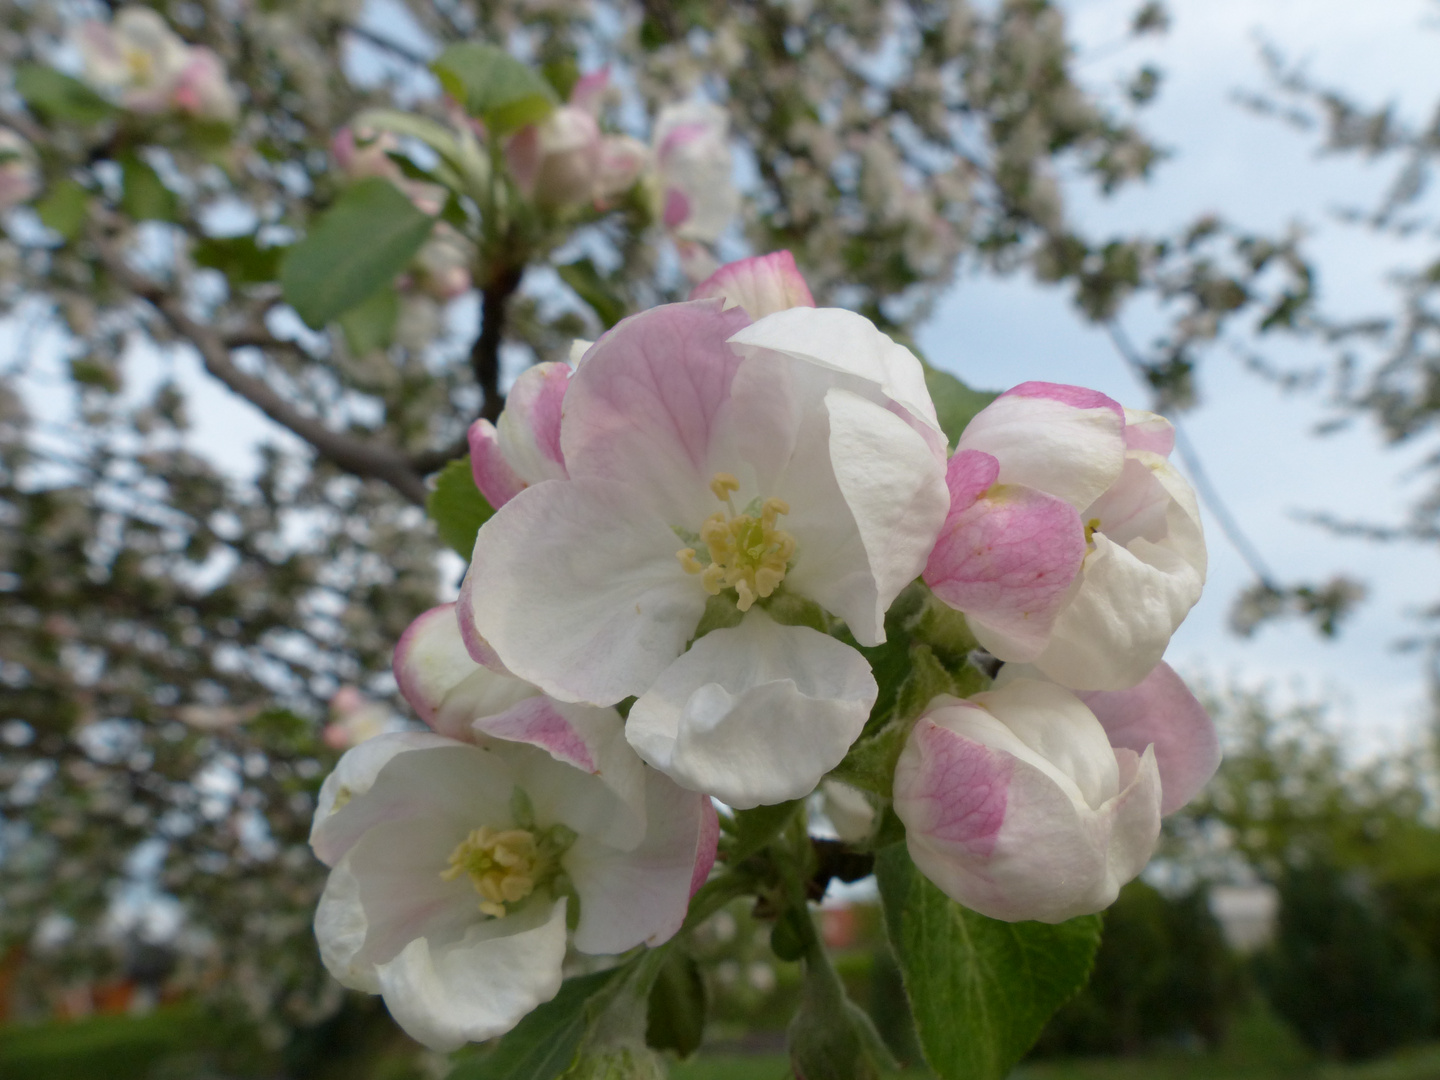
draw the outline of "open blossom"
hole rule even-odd
[[[556,108],[543,122],[525,127],[511,138],[506,148],[507,161],[522,193],[548,208],[594,203],[601,204],[633,187],[649,158],[644,146],[629,136],[603,135],[598,122],[599,105],[608,81],[608,70],[582,77],[576,84],[567,103]]]
[[[644,766],[626,744],[616,711],[556,703],[525,684],[482,668],[468,657],[450,604],[417,618],[397,647],[395,666],[402,692],[437,732],[380,735],[347,752],[322,788],[311,839],[315,852],[332,870],[315,918],[324,964],[346,986],[382,995],[394,1018],[412,1037],[439,1051],[502,1034],[558,990],[566,947],[566,920],[572,897],[580,904],[573,945],[583,953],[610,954],[666,940],[680,928],[692,893],[713,863],[717,830],[712,804]]]
[[[171,30],[160,15],[148,7],[124,7],[109,24],[91,20],[81,24],[77,40],[84,64],[86,81],[115,95],[125,108],[138,113],[159,113],[177,111],[203,119],[232,122],[238,114],[238,104],[221,61],[209,48],[189,46]]]
[[[739,200],[732,178],[732,161],[727,139],[729,119],[725,109],[709,103],[689,102],[663,107],[655,121],[652,144],[660,217],[666,229],[681,241],[715,242],[738,212]]]
[[[740,307],[754,320],[776,312],[795,307],[814,307],[815,303],[807,283],[799,272],[791,252],[783,250],[773,253],[739,260],[723,266],[691,290],[690,299],[721,298],[725,308]]]
[[[40,186],[40,174],[34,149],[24,138],[10,128],[0,127],[0,212],[30,200],[38,193]]]
[[[964,701],[942,695],[915,724],[896,767],[893,809],[906,826],[906,844],[917,867],[948,896],[987,916],[1008,921],[1036,920],[1053,923],[1103,909],[1115,900],[1121,885],[1140,874],[1159,836],[1162,793],[1155,749],[1113,748],[1099,720],[1074,694],[1050,682],[1018,677],[1006,685]]]
[[[777,593],[813,602],[846,622],[861,645],[884,641],[883,616],[893,598],[922,569],[945,511],[943,440],[917,359],[859,315],[834,309],[792,308],[756,322],[712,299],[661,307],[624,320],[587,351],[574,374],[557,370],[536,376],[536,391],[523,396],[507,439],[507,417],[477,440],[476,477],[482,491],[499,491],[483,463],[504,459],[514,476],[509,497],[480,531],[462,593],[460,615],[473,656],[500,665],[559,699],[608,705],[636,695],[625,732],[642,757],[686,786],[743,808],[805,795],[840,760],[865,723],[878,688],[861,654],[819,630],[776,622],[765,610]],[[708,604],[724,627],[695,638]]]
[[[336,691],[329,702],[330,722],[322,732],[324,742],[333,749],[346,750],[386,732],[391,726],[391,711],[382,703],[366,697],[357,687],[346,685]]]
[[[513,384],[497,424],[483,418],[473,423],[468,433],[473,479],[492,507],[499,508],[529,485],[545,480],[567,478],[560,442],[561,407],[572,369],[565,363],[545,362],[526,369]]]
[[[1175,436],[1169,422],[1153,414],[1126,410],[1099,392],[1048,383],[1026,383],[1009,390],[971,419],[946,470],[952,507],[923,577],[938,597],[964,612],[981,645],[1005,661],[1029,662],[1060,684],[1080,690],[1116,690],[1136,685],[1160,660],[1172,634],[1199,597],[1205,579],[1206,551],[1197,503],[1191,488],[1167,460]]]

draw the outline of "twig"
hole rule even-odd
[[[472,370],[484,396],[480,417],[494,421],[499,417],[504,405],[504,397],[500,391],[500,349],[503,339],[507,302],[519,286],[523,273],[522,267],[504,267],[498,271],[482,291],[480,331],[473,345],[470,358]]]
[[[180,298],[131,268],[112,239],[96,238],[97,247],[108,272],[126,289],[152,306],[174,330],[196,347],[206,371],[235,393],[252,403],[271,419],[308,443],[319,455],[350,474],[386,481],[410,502],[424,506],[428,491],[423,478],[412,466],[407,456],[387,445],[332,430],[321,420],[298,410],[266,382],[242,371],[232,360],[229,345],[219,332],[189,316]]]

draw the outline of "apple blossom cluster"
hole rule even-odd
[[[1025,382],[974,415],[951,454],[918,358],[855,312],[817,308],[788,251],[724,266],[691,297],[626,318],[567,363],[543,363],[521,374],[497,423],[479,420],[469,432],[473,480],[495,512],[480,528],[458,601],[421,615],[395,649],[400,691],[434,733],[381,735],[350,750],[326,785],[314,832],[315,851],[334,869],[316,923],[326,964],[347,985],[383,994],[397,1020],[419,1039],[440,1048],[501,1033],[557,991],[569,917],[579,952],[614,953],[674,935],[717,854],[713,800],[737,811],[822,794],[847,842],[874,846],[878,819],[893,809],[916,867],[949,897],[994,919],[1057,922],[1105,908],[1151,857],[1162,818],[1193,796],[1218,766],[1218,744],[1208,715],[1160,656],[1203,585],[1206,552],[1193,493],[1169,463],[1169,423],[1078,387]],[[938,604],[962,613],[987,662],[1004,661],[990,688],[965,698],[940,694],[902,723],[891,784],[867,793],[829,777],[863,735],[882,688],[866,652],[887,641],[886,612],[920,578]]]
[[[161,16],[150,8],[127,6],[118,11],[108,24],[91,19],[81,24],[75,39],[83,60],[86,82],[113,96],[124,109],[141,114],[180,113],[197,119],[230,123],[239,117],[239,105],[220,58],[208,47],[188,45],[170,29]]]

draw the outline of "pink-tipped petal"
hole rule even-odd
[[[1012,661],[1033,659],[1044,650],[1057,616],[1066,602],[1086,554],[1085,532],[1075,508],[1061,499],[1025,487],[997,485],[980,499],[948,517],[924,572],[924,579],[940,600],[965,613],[986,646],[1001,659]]]
[[[1002,395],[971,419],[960,439],[956,450],[979,450],[993,455],[1000,463],[999,483],[1025,485],[1060,497],[1082,512],[1116,481],[1124,463],[1123,410],[1106,396],[1081,388],[1029,382]]]
[[[795,307],[815,307],[814,299],[790,252],[783,250],[766,255],[753,257],[726,264],[691,291],[690,299],[722,298],[726,307],[740,306],[754,320],[776,312]]]
[[[498,509],[527,486],[510,465],[501,449],[496,428],[488,419],[479,419],[472,424],[467,435],[470,452],[472,473],[476,486],[493,508]]]
[[[697,841],[689,895],[693,897],[705,883],[714,865],[718,851],[719,823],[718,815],[712,799],[702,793],[698,793],[700,800],[701,823]]]
[[[598,112],[603,96],[609,85],[610,70],[608,65],[580,77],[572,88],[568,101],[571,106],[586,110],[593,115]]]
[[[566,478],[565,461],[560,442],[562,405],[571,374],[569,364],[548,362],[535,365],[523,372],[516,380],[507,396],[506,405],[496,428],[500,448],[508,465],[525,485],[534,484],[544,480]]]
[[[1162,784],[1162,813],[1168,815],[1188,803],[1214,775],[1221,761],[1221,749],[1212,719],[1171,666],[1161,662],[1136,686],[1129,690],[1089,692],[1078,694],[1103,725],[1112,745],[1142,753],[1153,744]]]
[[[456,604],[450,603],[432,608],[416,618],[403,633],[395,648],[392,669],[402,696],[428,725],[434,721],[448,695],[475,670],[475,664],[464,646],[456,616]]]
[[[685,193],[675,188],[667,189],[662,214],[662,219],[666,227],[672,229],[677,228],[685,222],[691,215],[691,205],[690,200]]]
[[[1126,408],[1124,412],[1126,424],[1124,434],[1127,449],[1147,451],[1168,457],[1174,448],[1175,432],[1173,425],[1164,417],[1154,413]]]
[[[494,650],[479,632],[472,617],[466,615],[475,609],[475,604],[483,602],[474,597],[475,576],[467,574],[462,582],[456,605],[456,614],[462,640],[471,658],[478,664],[502,675],[513,676]]]
[[[619,481],[644,495],[668,525],[694,529],[717,508],[708,486],[718,465],[712,462],[712,447],[740,359],[725,342],[749,320],[739,308],[724,313],[718,300],[707,300],[667,305],[631,316],[603,335],[586,353],[583,362],[570,378],[561,433],[563,455],[571,476]]]
[[[951,501],[950,512],[953,516],[968,509],[998,480],[999,463],[992,455],[973,450],[957,451],[947,462],[946,479]]]

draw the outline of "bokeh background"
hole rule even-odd
[[[610,66],[617,89],[605,123],[643,139],[658,103],[701,95],[728,107],[742,212],[714,247],[720,259],[789,246],[821,300],[857,307],[973,387],[996,390],[1030,378],[1080,383],[1176,418],[1184,433],[1182,467],[1202,491],[1212,561],[1209,589],[1166,656],[1208,701],[1225,737],[1226,764],[1203,798],[1169,821],[1160,856],[1110,911],[1092,984],[1054,1019],[1017,1075],[1029,1077],[1440,1077],[1440,760],[1436,754],[1436,608],[1437,220],[1430,171],[1440,147],[1440,7],[1429,0],[1055,0],[586,3],[579,0],[205,0],[155,4],[187,41],[216,49],[238,90],[241,114],[233,129],[153,131],[142,158],[168,193],[163,214],[125,200],[127,148],[27,100],[15,75],[32,63],[78,73],[74,27],[114,13],[103,3],[0,0],[0,123],[33,137],[47,192],[68,181],[91,193],[80,219],[44,196],[0,215],[0,1077],[443,1077],[448,1066],[398,1033],[376,1000],[343,993],[320,969],[308,923],[324,876],[304,843],[318,783],[356,732],[407,724],[388,675],[389,647],[412,616],[453,592],[463,565],[399,489],[341,467],[212,376],[201,338],[165,312],[175,299],[235,362],[350,437],[401,447],[419,483],[439,466],[484,399],[467,363],[493,281],[451,297],[408,295],[389,345],[364,350],[288,316],[259,263],[335,197],[331,136],[365,106],[435,111],[437,88],[424,63],[449,41],[483,38],[560,69]],[[604,327],[606,298],[630,309],[685,295],[685,252],[636,215],[617,228],[589,221],[527,254],[497,355],[499,383]],[[700,935],[703,989],[712,1006],[699,1057],[673,1066],[674,1077],[778,1078],[797,970],[769,952],[769,926],[742,907],[721,912]],[[869,882],[834,887],[822,917],[846,985],[915,1076],[920,1062]],[[558,269],[588,259],[604,281],[599,300]]]

